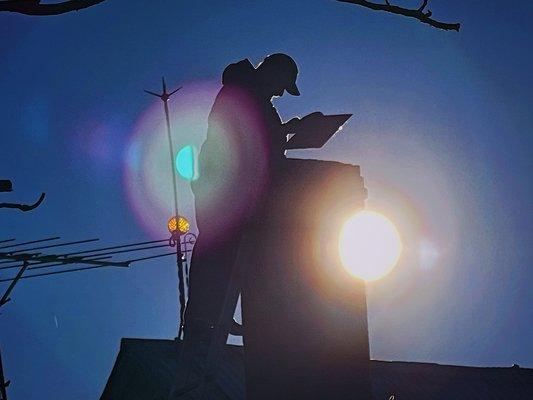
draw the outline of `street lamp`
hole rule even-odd
[[[180,242],[180,236],[184,235],[188,233],[190,229],[190,223],[185,217],[177,215],[179,216],[174,216],[170,218],[167,224],[167,227],[171,236],[170,241],[169,239],[169,244],[173,247]]]

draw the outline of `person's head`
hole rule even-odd
[[[297,96],[301,95],[296,84],[296,80],[298,73],[298,69],[296,63],[290,56],[280,53],[276,53],[266,57],[257,68],[258,80],[264,95],[270,98],[274,96],[282,96],[285,90],[290,94]]]

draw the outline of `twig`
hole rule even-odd
[[[7,208],[18,209],[24,212],[30,211],[38,207],[43,201],[45,197],[45,193],[41,193],[40,197],[39,198],[35,203],[30,205],[13,203],[0,203],[0,208]]]
[[[106,0],[71,0],[58,3],[48,4],[41,4],[39,0],[5,0],[0,2],[0,11],[20,13],[27,15],[37,15],[41,16],[52,15],[57,15],[90,7],[96,5],[105,1]]]
[[[385,0],[385,4],[379,4],[364,0],[338,0],[336,1],[358,5],[369,8],[373,10],[390,12],[391,13],[417,19],[421,22],[443,30],[452,30],[459,31],[460,27],[460,23],[446,23],[435,20],[431,18],[432,14],[431,10],[424,11],[428,3],[428,0],[424,0],[421,6],[417,9],[409,9],[393,5],[392,6],[388,0]]]

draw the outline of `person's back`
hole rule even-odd
[[[271,102],[272,96],[282,96],[284,89],[299,95],[295,82],[297,71],[294,61],[285,55],[268,56],[257,69],[246,59],[227,67],[222,75],[223,86],[216,98],[209,117],[208,135],[199,155],[199,179],[193,182],[192,188],[195,195],[197,223],[200,234],[192,255],[189,296],[184,323],[185,335],[197,335],[202,336],[218,323],[242,231],[248,220],[254,215],[278,163],[283,157],[285,138],[282,122]],[[288,71],[287,78],[280,71],[283,67]]]
[[[191,185],[195,196],[198,227],[204,241],[217,241],[222,234],[228,234],[247,216],[246,208],[253,202],[250,198],[250,188],[257,188],[256,182],[266,178],[267,170],[264,140],[269,133],[262,122],[259,100],[254,94],[255,69],[247,59],[226,67],[222,80],[223,86],[216,98],[209,116],[207,138],[201,148],[198,164],[201,177]]]

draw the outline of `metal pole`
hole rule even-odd
[[[174,201],[174,207],[177,218],[178,215],[178,204],[176,174],[174,163],[174,148],[171,133],[171,129],[169,112],[168,101],[168,97],[164,101],[164,108],[166,120],[167,133],[169,145],[170,164],[172,176],[173,189]],[[164,87],[166,93],[166,88],[163,80]]]
[[[185,294],[183,268],[183,255],[181,249],[181,240],[178,241],[180,242],[176,244],[176,261],[178,272],[178,284],[180,308],[180,323],[178,333],[178,337],[182,337],[183,326],[183,322],[185,307]],[[170,158],[170,164],[172,173],[173,189],[174,195],[175,217],[179,219],[176,173],[174,163],[174,150],[171,133],[171,129],[168,104],[168,100],[170,96],[166,96],[164,103],[164,107],[166,119],[167,133],[169,142]],[[166,85],[163,77],[163,85],[164,93],[166,93]]]
[[[174,163],[174,149],[172,140],[168,101],[172,95],[182,88],[181,87],[168,94],[166,84],[164,77],[163,76],[162,81],[163,90],[162,94],[158,94],[145,90],[145,92],[160,98],[163,102],[166,121],[167,134],[169,143],[170,166],[171,168],[173,189],[175,218],[179,218],[177,183],[176,173]],[[178,337],[181,338],[183,330],[183,321],[185,309],[185,292],[183,266],[184,257],[181,248],[181,238],[176,245],[176,261],[178,273],[178,285],[180,308],[180,324],[178,332]]]
[[[4,376],[2,360],[1,355],[1,349],[0,352],[0,400],[7,400],[7,390],[6,390],[10,383],[9,381],[5,381],[5,377]]]
[[[9,295],[14,288],[17,283],[21,278],[23,274],[28,267],[30,263],[26,260],[24,260],[22,266],[16,276],[13,280],[8,287],[6,291],[0,300],[0,307],[1,307],[5,304],[10,301]]]

